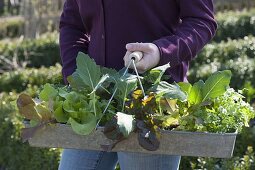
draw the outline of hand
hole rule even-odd
[[[139,51],[143,53],[143,56],[141,60],[135,63],[137,69],[139,73],[142,73],[158,65],[158,64],[160,60],[160,53],[158,48],[155,44],[151,43],[130,43],[126,45],[126,47],[127,51],[124,57],[124,62],[126,67],[127,66],[131,59],[129,56],[132,52],[137,51]],[[133,68],[133,65],[131,64],[130,68]]]

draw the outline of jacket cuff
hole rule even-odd
[[[175,66],[180,64],[180,60],[177,54],[178,54],[178,49],[176,45],[173,44],[175,43],[169,43],[169,41],[168,40],[160,39],[152,42],[159,48],[160,54],[160,58],[159,65],[163,65],[169,63],[171,67],[175,67]]]

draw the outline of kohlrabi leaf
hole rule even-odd
[[[224,94],[226,90],[229,85],[231,77],[231,71],[229,70],[225,70],[223,71],[219,71],[211,75],[205,82],[205,84],[202,90],[203,98],[202,97],[202,102],[210,98],[212,99]]]
[[[181,101],[183,101],[187,99],[187,96],[186,95],[180,88],[177,84],[170,84],[164,81],[161,81],[161,82],[153,86],[150,90],[150,91],[158,93],[156,94],[162,96],[163,96],[167,98],[173,99],[177,99]]]
[[[77,69],[76,70],[80,77],[87,86],[88,87],[90,92],[94,91],[94,90],[101,79],[101,70],[100,66],[96,65],[95,61],[85,54],[81,52],[79,52],[76,61],[77,65]],[[98,115],[96,108],[96,102],[97,102],[95,93],[92,93],[93,109],[94,114],[97,115]]]
[[[67,79],[68,82],[72,88],[80,90],[80,89],[84,89],[86,85],[81,78],[77,71],[75,71],[72,75],[68,76]]]
[[[95,93],[91,93],[93,94],[90,94],[90,99],[88,103],[87,105],[86,103],[86,110],[87,110],[94,113],[94,115],[98,118],[100,118],[102,114],[101,110],[102,111],[99,106],[100,105],[96,96]]]
[[[45,101],[49,101],[50,99],[54,99],[57,95],[58,94],[58,90],[56,89],[51,85],[47,83],[46,83],[43,88],[44,89],[40,92],[39,96],[40,100]]]
[[[114,69],[103,67],[101,67],[101,72],[103,75],[106,74],[111,75],[109,76],[117,74],[118,72]]]
[[[120,79],[115,81],[117,81],[116,87],[117,85],[117,94],[118,94],[117,96],[122,103],[122,109],[121,109],[123,112],[124,108],[124,107],[127,95],[137,87],[137,77],[133,75],[132,75],[129,74],[124,77],[118,78]]]
[[[70,123],[73,130],[78,134],[83,135],[87,135],[91,133],[96,127],[97,120],[95,116],[93,114],[86,112],[84,116],[83,115],[83,119],[81,123],[78,122],[72,118],[69,118],[68,122]]]
[[[188,102],[191,104],[198,104],[202,102],[203,94],[202,95],[202,90],[205,84],[201,79],[200,81],[199,81],[195,83],[194,84],[192,87],[188,96]]]
[[[118,111],[116,115],[117,117],[117,123],[119,127],[120,131],[123,135],[124,137],[128,137],[128,136],[134,129],[135,124],[134,121],[135,123],[134,119],[134,115],[130,115],[123,113],[119,112]]]
[[[101,79],[101,75],[100,66],[96,65],[95,61],[85,54],[81,52],[79,52],[76,61],[77,65],[77,69],[76,70],[80,77],[83,81],[90,89],[90,91],[93,91],[96,86],[100,80]]]
[[[99,89],[102,84],[110,77],[108,76],[110,75],[106,74],[105,75],[104,74],[96,85],[91,93],[93,93],[98,89]]]
[[[156,84],[160,82],[162,77],[167,69],[170,68],[170,64],[169,63],[161,66],[159,66],[157,67],[152,69],[145,75],[144,79],[149,82],[153,84]]]

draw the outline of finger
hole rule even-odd
[[[146,58],[143,58],[143,59],[136,63],[135,64],[136,67],[139,73],[142,73],[146,71],[147,69],[148,71],[148,63],[147,65],[148,61],[146,61]]]
[[[137,71],[138,69],[140,73],[142,73],[150,69],[156,65],[154,59],[152,55],[146,54],[145,54],[141,60],[135,64],[137,69]]]
[[[140,51],[144,52],[148,51],[148,47],[149,49],[148,44],[149,43],[130,43],[126,45],[126,49],[129,51]]]
[[[124,64],[126,68],[127,67],[130,61],[130,57],[129,57],[131,53],[130,51],[127,51],[123,59],[124,60]]]

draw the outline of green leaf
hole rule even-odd
[[[78,113],[80,122],[82,124],[86,123],[93,119],[93,120],[96,119],[94,120],[98,119],[93,115],[94,114],[90,112],[84,108],[80,108]]]
[[[39,96],[40,100],[45,101],[50,101],[48,100],[53,99],[57,96],[58,92],[54,87],[47,83],[43,86],[45,87],[43,89],[40,93]]]
[[[69,92],[67,92],[65,89],[61,88],[59,89],[59,92],[58,94],[61,97],[66,99],[69,94]],[[59,99],[56,99],[59,100]],[[57,97],[58,98],[58,97]]]
[[[65,97],[66,100],[64,100],[63,105],[64,112],[65,111],[69,113],[73,113],[78,112],[80,108],[87,108],[88,105],[86,101],[87,101],[87,95],[85,95],[78,93],[74,91],[72,91],[69,93],[61,96]]]
[[[17,106],[19,110],[20,115],[21,115],[28,119],[33,120],[40,121],[41,119],[41,115],[39,114],[38,113],[35,108],[34,108],[36,104],[35,103],[31,97],[28,95],[23,93],[21,94],[20,94],[17,100]]]
[[[89,113],[84,113],[87,115],[83,117],[83,119],[82,123],[77,122],[77,121],[72,118],[69,118],[68,122],[70,123],[72,128],[77,134],[82,135],[87,135],[91,133],[96,127],[97,120],[95,116],[93,114]]]
[[[38,114],[41,115],[41,120],[43,121],[47,121],[52,119],[53,117],[53,115],[49,108],[47,103],[41,102],[43,103],[38,104],[34,107]]]
[[[59,101],[57,105],[55,111],[54,109],[54,113],[53,113],[55,118],[58,122],[65,123],[67,122],[69,118],[68,114],[64,112],[63,107],[63,101]]]
[[[91,94],[95,92],[98,88],[100,88],[103,83],[110,77],[108,76],[110,75],[107,74],[103,75],[97,84],[94,88],[92,92],[91,93]]]
[[[177,99],[181,101],[185,101],[187,98],[186,94],[183,92],[177,84],[170,84],[164,81],[161,81],[160,83],[153,86],[150,90],[150,91],[155,92],[156,92],[158,96],[163,96],[167,98],[173,99]]]
[[[67,100],[66,99],[63,103],[63,107],[64,111],[69,112],[69,113],[72,112],[76,112],[72,106],[72,104]]]
[[[68,120],[69,119],[67,115],[63,112],[63,108],[62,107],[58,107],[54,112],[54,116],[57,121],[57,122],[66,123]]]
[[[76,70],[80,77],[83,81],[90,89],[90,91],[93,91],[96,86],[100,80],[101,76],[100,66],[96,65],[95,61],[90,58],[90,57],[85,54],[81,52],[79,52],[76,61],[77,65],[77,69]]]
[[[133,75],[129,74],[128,73],[125,77],[121,77],[119,80],[115,80],[117,81],[116,87],[117,85],[117,91],[118,95],[117,96],[122,103],[123,103],[122,106],[122,111],[124,110],[124,106],[126,99],[127,95],[137,87],[137,77]]]
[[[38,125],[40,122],[35,120],[30,120],[29,125],[30,127],[34,127]]]
[[[96,65],[95,61],[85,54],[81,52],[79,52],[76,61],[77,65],[77,69],[76,70],[83,81],[88,87],[90,91],[93,91],[101,79],[101,70],[100,66]],[[95,93],[93,93],[92,99],[94,103],[93,104],[93,111],[95,115],[98,115],[96,108],[96,102],[97,102]]]
[[[179,82],[178,84],[180,87],[182,91],[183,91],[188,95],[189,95],[191,90],[192,86],[190,83],[186,82]]]
[[[147,81],[153,83],[151,84],[156,84],[160,82],[162,77],[167,69],[170,68],[170,64],[169,63],[161,66],[159,66],[157,67],[152,69],[145,75],[144,79]]]
[[[164,97],[161,97],[158,103],[159,103],[160,108],[161,110],[161,114],[163,109],[163,111],[167,111],[167,113],[171,114],[175,112],[178,108],[177,107],[177,99],[168,99]]]
[[[80,101],[81,97],[86,97],[84,96],[83,96],[80,94],[74,91],[72,91],[67,94],[62,97],[66,97],[64,98],[72,103],[76,103]]]
[[[111,76],[112,75],[116,75],[118,72],[114,69],[103,67],[101,67],[101,73],[103,74],[107,74]]]
[[[188,102],[191,104],[198,104],[202,102],[202,97],[203,99],[202,92],[202,88],[203,88],[205,83],[201,80],[199,80],[199,81],[195,83],[192,87],[188,96]]]
[[[90,95],[90,99],[88,103],[87,105],[86,103],[86,110],[87,110],[94,113],[94,115],[98,118],[100,118],[102,114],[102,111],[100,107],[100,102],[102,101],[98,101],[98,99],[96,95],[95,97],[95,93],[93,93]]]
[[[229,85],[231,77],[231,72],[230,70],[226,70],[224,71],[219,71],[210,76],[205,82],[205,84],[202,90],[203,98],[202,97],[202,102],[210,98],[212,99],[217,97],[223,94],[225,94],[224,93]]]
[[[86,85],[81,78],[77,71],[75,71],[72,75],[68,76],[67,79],[68,82],[72,88],[80,90],[84,88],[85,88]]]
[[[128,115],[124,113],[119,112],[118,111],[116,115],[117,117],[117,123],[119,127],[120,131],[124,136],[124,137],[128,137],[128,136],[134,129],[134,115]]]
[[[178,125],[179,124],[178,120],[179,119],[174,117],[171,115],[167,115],[169,116],[165,116],[162,123],[162,127],[168,127],[172,125]]]
[[[68,112],[69,113],[75,113],[76,112],[83,106],[81,102],[78,102],[76,103],[69,100],[65,100],[63,103],[63,107],[64,111]]]

